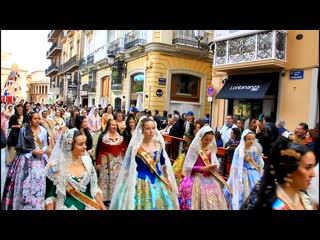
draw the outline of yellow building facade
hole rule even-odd
[[[223,126],[226,114],[232,114],[235,119],[241,119],[246,123],[253,118],[258,118],[262,114],[271,116],[276,121],[285,119],[287,129],[293,131],[300,122],[306,122],[312,129],[319,121],[319,89],[318,85],[319,79],[319,30],[258,31],[224,30],[215,32],[214,36],[215,48],[213,67],[212,83],[215,89],[213,109],[213,120],[212,125],[219,128]]]
[[[94,63],[91,67],[87,65],[84,69],[80,64],[81,77],[81,92],[86,90],[82,87],[89,83],[89,77],[94,71],[95,91],[88,95],[89,106],[109,103],[118,111],[123,110],[128,111],[133,103],[140,110],[148,109],[152,111],[158,109],[160,113],[166,110],[170,113],[177,109],[181,114],[192,110],[197,118],[201,118],[210,113],[210,104],[207,100],[206,90],[212,81],[212,53],[200,46],[206,46],[212,39],[212,31],[207,30],[205,39],[198,43],[193,34],[193,30],[131,30],[111,31],[107,30],[104,36],[106,44],[94,49],[83,56],[84,62],[91,53],[94,57]],[[100,53],[105,50],[105,59],[96,60],[96,55]],[[93,31],[92,38],[97,43],[97,35],[102,36],[101,32],[97,34]],[[90,46],[90,40],[83,47]],[[85,38],[90,39],[90,35]]]

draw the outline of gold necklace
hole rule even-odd
[[[278,190],[280,194],[280,196],[282,196],[288,205],[294,210],[296,210],[298,206],[300,200],[299,193],[296,193],[294,197],[294,199],[293,199],[290,197],[288,195],[285,191],[281,186],[282,185],[278,184]]]
[[[153,143],[153,141],[152,141],[149,143],[143,142],[146,147],[151,147]]]

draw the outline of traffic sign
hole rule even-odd
[[[214,86],[212,85],[210,85],[207,90],[208,97],[209,95],[210,97],[213,96],[214,92]]]

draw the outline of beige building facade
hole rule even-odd
[[[276,30],[263,31],[259,30],[254,31],[234,30],[222,30],[214,32],[215,51],[213,65],[213,79],[212,83],[215,89],[213,109],[213,126],[221,128],[224,123],[226,114],[232,114],[235,119],[240,119],[247,123],[253,118],[258,118],[262,114],[271,116],[276,121],[285,119],[287,129],[293,131],[300,122],[306,122],[313,129],[319,120],[319,49],[319,30],[290,30],[286,31]]]
[[[46,70],[46,76],[50,77],[50,96],[49,103],[61,102],[67,104],[73,105],[75,103],[77,95],[79,80],[79,67],[81,51],[81,30],[51,30],[48,35],[48,41],[53,43],[50,48],[47,52],[47,59],[51,59],[51,64]]]
[[[27,85],[28,93],[27,91],[29,101],[36,103],[44,104],[48,104],[49,103],[50,91],[50,78],[45,76],[45,71],[35,71],[33,72],[27,76]]]

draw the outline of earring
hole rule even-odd
[[[287,175],[288,176],[284,177],[285,185],[286,187],[290,187],[293,182],[293,179],[291,178],[291,174],[287,174]]]

